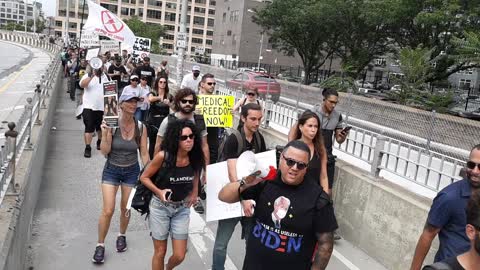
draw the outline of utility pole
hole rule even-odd
[[[28,16],[27,11],[27,0],[25,0],[24,3],[24,25],[25,29],[24,27],[25,34],[27,31],[27,24],[28,18],[27,14]]]
[[[65,37],[65,41],[66,45],[69,45],[69,22],[70,6],[70,0],[65,0],[67,1],[66,10],[66,25],[65,30],[66,28]]]
[[[36,16],[37,18],[36,14],[37,16],[36,11],[37,11],[36,4],[36,0],[34,0],[33,5],[33,32],[35,33],[37,32],[36,23]]]
[[[178,52],[177,67],[177,84],[180,85],[180,84],[183,79],[183,75],[184,59],[185,49],[187,45],[186,24],[188,5],[188,0],[182,0],[181,12],[180,23],[180,31],[177,35],[177,48]]]
[[[260,65],[262,57],[263,43],[264,35],[263,31],[262,31],[260,43],[259,57],[258,58],[257,72],[260,72]]]

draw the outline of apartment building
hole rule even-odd
[[[165,49],[168,54],[172,54],[176,53],[176,38],[179,31],[181,0],[93,0],[97,3],[116,14],[119,18],[128,19],[135,15],[144,22],[163,25],[165,29],[165,34],[159,41],[161,46]],[[210,0],[189,0],[187,23],[187,53],[193,54],[197,51],[203,51],[208,54],[212,53],[213,37],[213,31],[215,23],[215,19],[216,1]],[[83,0],[70,0],[70,11],[68,21],[69,25],[68,30],[70,38],[75,38],[79,35],[82,10]],[[57,36],[64,36],[67,22],[67,0],[57,0],[57,14],[55,24],[55,32]],[[88,6],[85,7],[84,21],[86,21],[88,14]]]
[[[33,19],[34,5],[31,3],[27,3],[21,0],[0,0],[0,25],[5,25],[11,22],[18,24],[24,25],[25,19],[28,20]],[[42,7],[41,3],[36,3],[37,10]]]

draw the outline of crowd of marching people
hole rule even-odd
[[[277,149],[278,166],[274,177],[268,181],[253,173],[239,179],[237,171],[237,160],[246,150],[256,154],[266,152],[269,144],[259,129],[265,114],[258,97],[258,89],[247,89],[244,97],[236,102],[231,111],[240,117],[239,125],[227,130],[219,127],[207,127],[204,116],[197,109],[199,96],[216,94],[216,80],[213,74],[200,74],[200,66],[194,66],[175,91],[169,86],[167,62],[163,61],[158,69],[151,66],[148,56],[138,62],[126,51],[112,56],[108,52],[98,56],[103,60],[101,68],[93,69],[85,59],[85,51],[67,48],[61,55],[66,77],[70,78],[69,96],[78,108],[77,118],[83,120],[85,148],[83,154],[86,159],[92,156],[92,143],[96,135],[96,148],[106,159],[101,177],[101,190],[103,202],[98,223],[98,237],[92,261],[97,264],[105,263],[105,241],[115,209],[116,194],[120,188],[120,227],[116,242],[116,252],[127,251],[127,231],[130,215],[128,208],[129,198],[140,184],[152,195],[147,201],[148,225],[153,243],[152,269],[172,269],[181,264],[187,254],[188,233],[191,207],[200,214],[204,214],[205,185],[211,180],[206,172],[207,165],[226,161],[228,183],[220,191],[217,198],[226,203],[241,202],[244,216],[219,220],[215,238],[211,270],[224,270],[228,245],[237,224],[241,224],[245,248],[244,269],[326,269],[332,253],[338,227],[331,198],[335,172],[334,142],[344,143],[351,128],[346,126],[341,115],[335,108],[339,101],[339,94],[333,89],[323,90],[323,102],[301,114],[288,135],[288,144]],[[480,269],[469,266],[480,261],[480,199],[472,195],[480,188],[480,145],[472,149],[467,165],[465,179],[448,186],[435,198],[424,232],[419,241],[412,266],[414,270],[420,269],[434,237],[440,234],[440,248],[436,261],[448,260],[444,264],[455,264],[456,269]],[[118,126],[110,126],[104,119],[105,108],[102,83],[117,80],[118,92]],[[170,258],[166,259],[168,238],[171,238],[172,251]],[[433,265],[424,269],[441,269]]]

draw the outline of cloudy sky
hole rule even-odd
[[[55,14],[56,0],[37,0],[37,1],[42,3],[43,7],[43,11],[45,12],[46,16],[55,16]],[[29,0],[28,2],[33,2],[33,0]]]

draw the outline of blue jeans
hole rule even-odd
[[[135,112],[134,116],[137,121],[144,121],[144,118],[146,114],[146,110],[142,110],[138,107]]]
[[[224,270],[227,252],[228,243],[230,240],[233,233],[238,222],[240,222],[242,226],[242,236],[247,242],[250,232],[251,234],[252,222],[253,224],[252,218],[245,218],[240,217],[236,218],[233,218],[221,220],[218,221],[218,226],[214,246],[213,255],[212,270]]]

